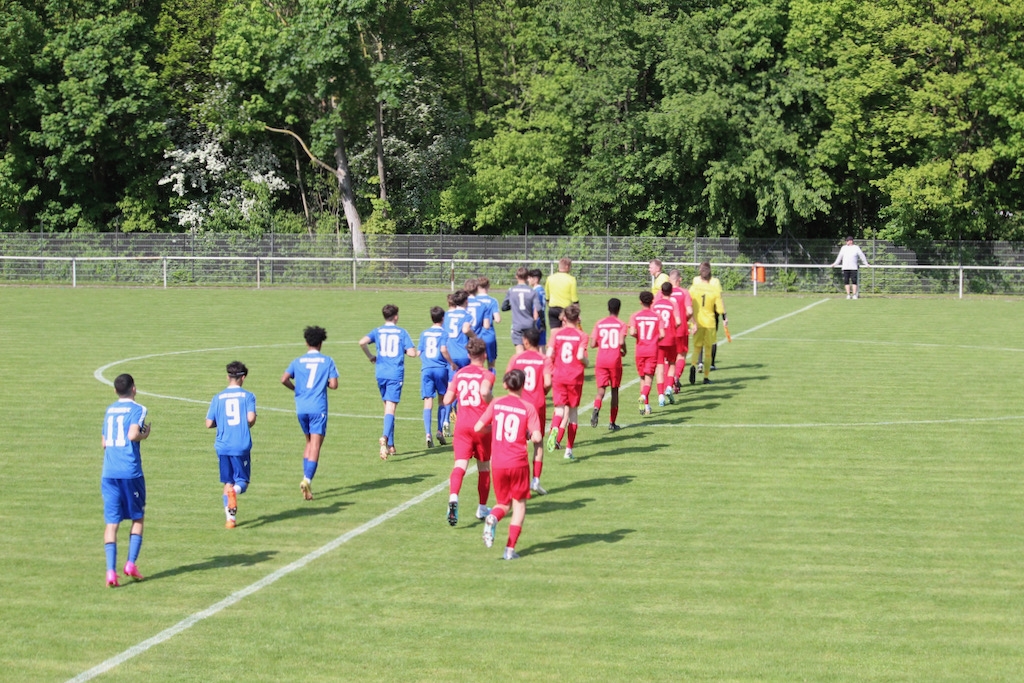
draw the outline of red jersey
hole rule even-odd
[[[688,335],[688,320],[692,315],[692,298],[688,290],[674,286],[672,291],[671,296],[678,304],[680,315],[680,323],[677,333],[677,337],[681,334],[678,330],[686,330]]]
[[[550,371],[549,359],[537,351],[525,351],[510,357],[505,373],[517,368],[525,373],[525,382],[521,394],[523,399],[535,406],[544,406],[546,401],[545,374]]]
[[[508,395],[494,400],[486,409],[481,420],[492,425],[491,464],[493,469],[508,469],[529,466],[528,442],[532,433],[542,431],[536,408],[528,402],[514,395]]]
[[[473,427],[487,407],[483,394],[482,387],[485,381],[489,384],[493,383],[493,376],[487,368],[483,368],[470,364],[458,370],[449,384],[455,387],[455,392],[458,402],[458,419],[456,423],[456,432],[473,433]]]
[[[635,352],[637,357],[655,357],[662,328],[661,317],[651,309],[642,309],[631,316],[629,326],[637,340]]]
[[[552,383],[570,384],[583,382],[585,367],[582,359],[587,356],[588,335],[577,328],[564,326],[555,330],[548,340],[548,356],[552,361]]]
[[[624,344],[627,333],[627,325],[616,316],[608,316],[598,321],[594,326],[591,338],[596,342],[598,349],[595,366],[597,367],[612,368],[621,367],[622,359],[620,348]]]
[[[676,302],[670,297],[661,297],[654,302],[651,309],[660,317],[664,334],[657,344],[664,347],[675,346],[676,338],[677,321],[679,320],[679,311]]]

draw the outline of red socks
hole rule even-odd
[[[450,479],[450,494],[454,494],[458,495],[461,489],[463,479],[466,473],[465,469],[458,467],[454,467]]]
[[[509,531],[507,547],[514,548],[523,527],[519,526],[512,525],[509,527]]]

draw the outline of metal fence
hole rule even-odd
[[[240,235],[146,234],[0,234],[0,282],[33,284],[163,286],[218,286],[451,287],[472,276],[487,275],[497,289],[513,284],[515,268],[522,265],[553,273],[561,256],[569,256],[581,288],[618,291],[644,287],[649,281],[648,260],[660,257],[666,269],[680,268],[687,283],[695,274],[697,263],[708,259],[727,291],[828,293],[843,291],[838,270],[830,267],[841,245],[833,241],[790,239],[762,240],[523,236],[505,237],[427,235],[367,236],[367,257],[353,258],[350,243],[335,236],[271,235],[256,238]],[[873,267],[861,272],[862,292],[882,294],[1024,294],[1024,245],[1001,242],[927,242],[903,247],[878,239],[859,242]],[[763,265],[765,282],[752,281],[752,266]]]

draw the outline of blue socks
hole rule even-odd
[[[128,561],[134,563],[138,558],[141,548],[143,536],[139,534],[131,534],[130,537],[129,542]]]
[[[428,435],[432,434],[432,409],[423,408],[423,421],[426,433]]]
[[[105,548],[107,567],[108,572],[116,570],[117,556],[117,543],[105,543]]]
[[[395,415],[391,414],[384,414],[384,423],[383,436],[386,437],[388,445],[394,445],[394,435]]]
[[[312,480],[315,474],[317,468],[318,462],[305,459],[304,458],[303,463],[304,475],[306,479]]]

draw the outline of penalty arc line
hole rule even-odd
[[[107,672],[135,657],[187,630],[197,623],[217,614],[248,596],[300,569],[317,559],[440,492],[448,485],[448,481],[444,481],[356,528],[349,531],[299,559],[277,570],[209,607],[193,614],[174,625],[69,680],[68,683],[83,683]],[[824,299],[802,309],[779,317],[734,335],[735,338],[810,309],[829,300]],[[112,363],[96,371],[95,376],[101,383],[110,384],[102,375],[102,371],[118,363]],[[138,360],[155,356],[151,355],[128,360]],[[467,474],[472,474],[476,466],[468,469]],[[640,379],[636,379],[624,386],[635,384]],[[190,352],[174,352],[180,354]]]

